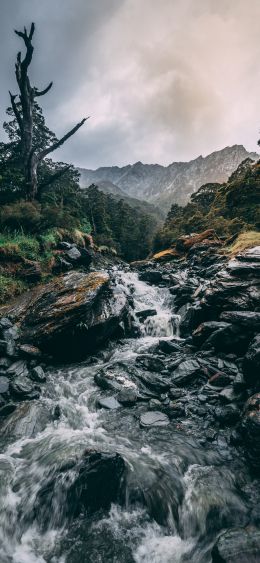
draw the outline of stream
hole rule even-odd
[[[147,402],[112,410],[97,407],[98,399],[113,395],[113,391],[102,391],[95,383],[94,376],[102,370],[120,372],[125,387],[135,387],[131,377],[131,368],[138,354],[150,353],[160,339],[178,338],[179,316],[172,314],[172,297],[167,289],[154,287],[138,280],[137,274],[118,272],[118,283],[132,297],[135,312],[151,308],[157,312],[141,324],[136,316],[141,336],[109,343],[105,348],[82,363],[48,368],[47,381],[41,399],[32,405],[33,411],[30,421],[14,424],[1,438],[0,470],[1,474],[0,487],[1,508],[0,521],[0,563],[7,563],[174,563],[183,562],[210,563],[212,547],[220,530],[229,525],[245,524],[247,516],[247,502],[239,487],[240,474],[231,456],[223,457],[215,447],[203,444],[189,432],[184,432],[188,422],[184,416],[181,429],[173,420],[167,427],[140,428],[140,414],[149,410]],[[61,518],[63,497],[57,492],[52,512],[48,516],[48,526],[42,526],[36,516],[32,517],[36,497],[52,468],[77,456],[81,456],[86,448],[106,452],[118,452],[124,459],[128,468],[125,498],[122,504],[113,504],[109,512],[100,512],[89,517],[83,514],[69,522]],[[58,409],[61,414],[55,421],[48,414]],[[145,503],[138,502],[138,491],[142,491]],[[34,428],[31,432],[32,415]]]

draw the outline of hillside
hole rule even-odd
[[[144,213],[155,217],[158,221],[162,221],[165,217],[165,213],[157,206],[140,199],[128,196],[126,192],[125,192],[120,188],[111,182],[109,181],[100,181],[98,184],[98,188],[105,194],[113,196],[113,198],[119,201],[123,199],[130,207],[135,208]]]
[[[201,232],[209,228],[214,229],[219,237],[232,237],[242,232],[259,231],[260,225],[260,161],[256,162],[248,158],[233,172],[226,183],[208,183],[200,187],[198,191],[191,196],[191,200],[184,208],[174,203],[168,214],[164,225],[155,238],[155,249],[160,250],[172,245],[177,238],[182,235],[188,235],[193,232]]]
[[[174,162],[167,167],[156,164],[144,164],[140,162],[122,167],[101,167],[96,170],[78,169],[81,175],[80,182],[82,188],[94,183],[101,188],[100,183],[108,182],[113,184],[114,194],[117,188],[119,193],[125,192],[128,196],[140,199],[153,204],[167,212],[173,202],[182,205],[187,203],[191,195],[198,190],[201,185],[211,182],[225,183],[242,161],[249,157],[255,160],[259,157],[256,153],[250,153],[241,145],[235,145],[212,153],[205,157],[200,156],[189,162]]]

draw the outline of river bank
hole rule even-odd
[[[12,412],[2,411],[0,436],[2,476],[1,497],[5,512],[0,524],[2,562],[55,562],[110,561],[168,563],[175,561],[213,562],[224,561],[257,561],[259,557],[259,402],[259,278],[260,260],[259,249],[248,250],[230,261],[218,251],[218,245],[202,243],[189,251],[187,257],[164,262],[148,261],[129,267],[110,266],[98,274],[100,291],[93,284],[93,273],[66,273],[62,287],[50,288],[3,311],[1,326],[3,341],[1,365],[2,383],[9,386],[2,394],[2,409],[14,408]],[[73,340],[80,340],[79,352],[87,341],[85,359],[69,358]],[[90,299],[75,299],[84,279],[85,288],[92,275]],[[92,312],[83,328],[81,316]],[[61,361],[62,341],[65,360]],[[74,328],[80,326],[80,335]]]

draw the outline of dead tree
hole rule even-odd
[[[78,130],[85,122],[89,118],[84,118],[59,140],[55,142],[50,146],[42,150],[39,147],[33,146],[33,130],[34,126],[33,117],[33,108],[35,98],[45,95],[51,88],[53,84],[52,81],[44,90],[39,90],[35,87],[32,87],[28,75],[28,69],[31,63],[34,49],[32,45],[32,40],[36,25],[32,23],[28,34],[26,27],[23,32],[14,30],[16,34],[23,39],[26,49],[26,53],[22,61],[21,52],[18,53],[15,68],[16,78],[20,93],[19,95],[20,101],[19,107],[16,101],[17,96],[9,92],[13,111],[18,123],[21,142],[21,156],[24,173],[26,194],[27,200],[32,200],[37,197],[38,189],[37,171],[40,163],[46,156],[58,148]],[[56,173],[48,182],[48,184],[54,181],[57,177]]]

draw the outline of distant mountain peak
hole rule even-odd
[[[128,196],[152,203],[164,210],[168,210],[172,203],[186,204],[192,194],[200,188],[203,184],[211,182],[225,183],[229,177],[247,157],[257,161],[259,154],[248,152],[242,144],[236,144],[213,152],[205,157],[201,155],[188,162],[173,162],[167,166],[156,164],[145,164],[140,161],[121,167],[115,166],[98,168],[97,170],[79,169],[81,175],[80,182],[82,187],[87,187],[93,183],[112,182],[114,189],[119,188]]]

